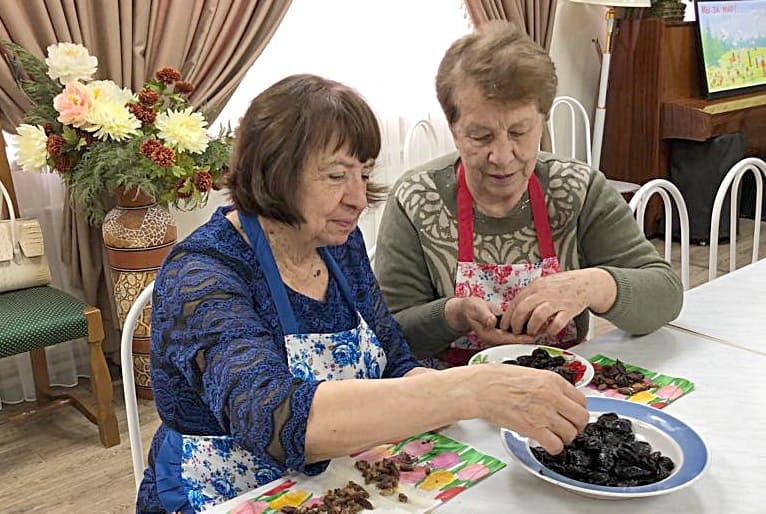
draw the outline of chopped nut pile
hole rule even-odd
[[[364,460],[360,460],[355,463],[355,467],[361,472],[365,480],[365,484],[374,483],[377,488],[380,489],[380,495],[389,496],[396,493],[400,475],[400,471],[414,471],[417,460],[408,454],[403,452],[393,457],[385,458],[372,464]],[[396,498],[400,502],[405,503],[409,500],[405,494],[399,493]]]
[[[591,383],[597,386],[597,390],[615,389],[622,394],[631,395],[658,386],[652,380],[648,379],[640,372],[631,372],[627,371],[622,362],[618,360],[614,365],[606,365],[596,370]]]
[[[323,503],[309,506],[296,507],[292,506],[284,506],[279,511],[284,514],[356,514],[364,510],[372,510],[375,508],[369,500],[369,493],[360,485],[350,480],[345,487],[329,490],[323,495],[322,499]]]

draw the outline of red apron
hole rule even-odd
[[[516,264],[482,264],[474,262],[473,233],[473,199],[467,186],[463,164],[459,162],[457,171],[458,259],[455,282],[455,297],[480,297],[503,312],[518,292],[536,278],[560,272],[560,264],[555,253],[544,195],[536,175],[532,174],[528,183],[528,190],[534,224],[542,261]],[[438,367],[465,365],[472,355],[487,347],[478,340],[475,334],[471,333],[453,342],[443,357],[443,363],[433,362]],[[567,348],[577,343],[577,332],[575,323],[573,319],[557,335],[540,334],[534,343],[563,348]]]

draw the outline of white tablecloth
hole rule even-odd
[[[619,512],[634,514],[761,514],[766,512],[763,490],[766,483],[766,379],[766,357],[673,328],[664,328],[648,336],[633,338],[617,330],[574,348],[575,352],[587,357],[600,353],[668,375],[686,378],[695,383],[696,389],[664,409],[684,421],[699,433],[711,451],[711,464],[704,476],[686,489],[662,496],[618,502],[582,497],[533,476],[514,461],[501,446],[498,428],[482,421],[460,422],[446,429],[445,435],[467,443],[506,462],[508,466],[438,508],[434,514],[573,513],[613,514]],[[211,513],[224,513],[240,501],[236,499],[214,508]]]
[[[766,258],[687,291],[684,296],[684,306],[678,318],[671,325],[726,342],[739,347],[766,354]]]

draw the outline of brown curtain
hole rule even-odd
[[[191,96],[192,104],[203,109],[211,120],[218,115],[252,64],[267,45],[290,5],[290,0],[62,0],[58,1],[30,0],[0,0],[0,38],[9,39],[39,57],[44,57],[47,46],[59,42],[82,43],[98,60],[98,78],[111,80],[137,91],[151,74],[162,66],[172,66],[180,70],[185,79],[193,83],[196,89]],[[64,210],[63,259],[69,268],[72,284],[82,287],[87,301],[98,305],[103,311],[106,332],[105,351],[111,353],[119,350],[118,323],[111,301],[111,280],[104,271],[108,269],[99,228],[90,227],[83,216],[67,205]],[[30,103],[18,88],[6,63],[0,61],[0,122],[4,130],[14,132]]]
[[[548,51],[550,47],[557,4],[557,0],[464,0],[474,26],[478,26],[482,23],[491,20],[507,20],[513,22],[521,28],[535,41]]]

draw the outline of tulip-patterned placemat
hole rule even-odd
[[[369,500],[377,514],[408,514],[428,512],[472,486],[482,479],[505,467],[505,463],[464,444],[436,432],[428,432],[395,443],[385,444],[348,457],[334,460],[325,472],[317,476],[291,475],[273,482],[264,492],[264,487],[242,496],[218,507],[228,507],[224,510],[215,509],[215,512],[225,512],[229,514],[277,514],[284,507],[307,507],[322,503],[322,496],[326,491],[344,487],[351,480],[362,486],[370,495]],[[398,485],[394,494],[382,496],[374,483],[367,484],[356,465],[357,461],[365,461],[371,464],[399,455],[404,452],[415,460],[411,471],[400,471]],[[406,503],[399,499],[399,494],[406,496]]]

